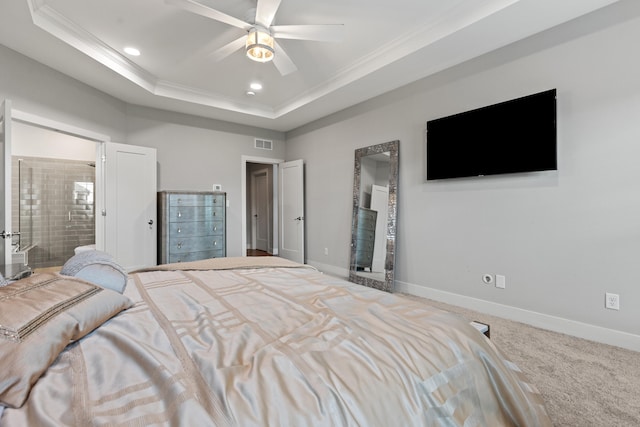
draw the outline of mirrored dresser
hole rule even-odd
[[[371,273],[372,271],[372,266],[375,240],[375,236],[377,216],[377,211],[362,207],[358,208],[358,219],[356,231],[356,240],[357,242],[355,254],[355,262],[356,270],[360,271],[368,268]]]
[[[226,192],[204,192],[162,191],[158,194],[158,264],[192,261],[226,256]]]

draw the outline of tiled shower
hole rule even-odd
[[[94,203],[95,167],[91,162],[71,160],[19,156],[13,156],[12,161],[12,215],[13,229],[20,232],[19,238],[13,237],[14,253],[27,253],[28,265],[32,268],[42,268],[60,266],[73,255],[75,247],[95,244],[95,207]]]

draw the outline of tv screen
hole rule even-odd
[[[434,180],[489,175],[557,170],[556,127],[556,89],[542,92],[477,109],[433,120],[427,122],[427,146],[426,150],[427,172],[427,180]]]

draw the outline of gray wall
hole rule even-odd
[[[241,160],[243,155],[255,157],[284,158],[285,147],[283,134],[266,130],[155,110],[139,107],[128,107],[127,143],[157,148],[158,176],[158,190],[196,190],[211,191],[213,184],[221,184],[229,202],[227,212],[227,256],[241,256],[242,201],[241,196]],[[273,151],[254,148],[255,137],[273,140]]]
[[[0,98],[11,98],[15,108],[105,134],[115,141],[158,148],[158,189],[210,189],[213,183],[222,184],[229,197],[228,255],[239,255],[241,244],[240,160],[242,155],[294,159],[305,159],[307,255],[308,261],[344,272],[348,266],[354,150],[360,147],[400,139],[399,209],[396,269],[399,289],[491,309],[543,314],[548,319],[564,319],[566,328],[590,324],[593,331],[640,336],[640,264],[636,261],[640,248],[640,167],[636,166],[640,151],[640,62],[635,41],[640,40],[640,1],[623,1],[613,7],[516,44],[293,131],[285,137],[279,133],[128,105],[0,46]],[[425,183],[425,124],[427,120],[554,87],[558,89],[559,172],[431,183]],[[481,284],[482,273],[504,274],[508,282],[505,291]],[[621,295],[621,311],[604,310],[604,293],[608,291]],[[253,137],[273,139],[276,147],[271,153],[253,149]]]
[[[640,174],[640,57],[636,46],[640,36],[640,2],[626,2],[537,36],[308,125],[287,134],[287,159],[303,158],[306,162],[307,219],[306,223],[308,259],[311,264],[348,269],[354,148],[400,139],[400,166],[396,276],[399,289],[481,308],[512,308],[525,318],[531,313],[544,314],[542,323],[559,318],[571,321],[563,325],[595,325],[594,333],[640,334]],[[558,89],[558,171],[425,183],[425,133],[427,120],[552,88]],[[506,289],[502,290],[481,283],[482,273],[506,275]],[[604,309],[605,292],[620,293],[621,311]]]
[[[69,124],[98,133],[111,136],[112,141],[126,141],[126,118],[125,103],[81,83],[11,50],[0,44],[0,100],[11,99],[13,108],[53,120]]]
[[[241,156],[284,158],[284,134],[278,132],[142,107],[129,105],[53,70],[0,45],[0,99],[11,99],[13,108],[110,136],[112,141],[157,148],[158,190],[211,190],[213,184],[222,184],[229,201],[227,216],[227,254],[231,256],[241,255]],[[273,152],[254,148],[254,137],[274,140]]]

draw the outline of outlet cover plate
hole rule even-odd
[[[605,296],[605,308],[615,310],[620,310],[620,298],[618,294],[610,293],[606,293]]]

